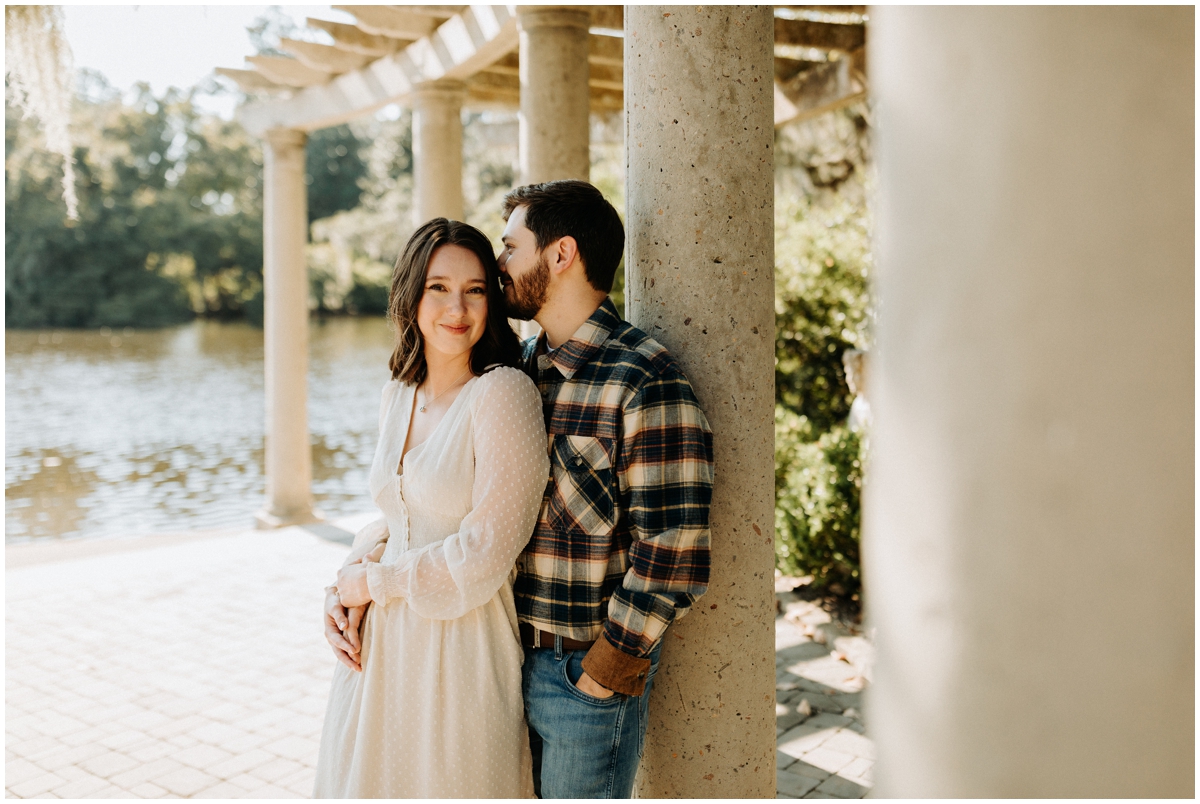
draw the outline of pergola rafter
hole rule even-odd
[[[308,18],[306,22],[309,27],[325,31],[334,40],[334,47],[353,53],[376,57],[386,56],[410,44],[412,40],[404,40],[371,34],[354,25],[312,18]]]
[[[280,48],[296,58],[249,57],[250,69],[218,69],[218,73],[237,82],[244,91],[271,96],[247,107],[242,119],[253,132],[278,127],[309,131],[344,122],[391,103],[411,105],[413,88],[422,82],[451,78],[467,83],[466,107],[516,110],[520,105],[520,82],[506,80],[520,75],[515,6],[374,6],[342,5],[334,7],[355,16],[354,25],[310,18],[307,25],[330,35],[332,46],[286,38]],[[865,97],[867,87],[865,63],[866,6],[776,6],[774,24],[775,68],[775,126],[815,116]],[[588,48],[590,105],[593,111],[620,110],[624,84],[622,34],[625,14],[622,6],[590,6],[591,21]]]
[[[280,48],[295,57],[302,63],[311,68],[336,74],[360,69],[371,61],[373,57],[356,53],[332,46],[285,38],[280,40]]]
[[[515,6],[475,6],[436,26],[435,18],[371,6],[364,13],[375,25],[360,22],[357,28],[380,44],[382,23],[390,20],[390,31],[399,32],[400,21],[412,18],[423,20],[431,32],[408,45],[359,68],[340,73],[326,72],[322,79],[311,74],[308,67],[295,60],[302,69],[294,76],[286,74],[279,62],[291,61],[277,57],[263,64],[264,57],[250,57],[250,61],[273,82],[304,89],[280,97],[249,104],[242,112],[242,121],[251,132],[262,133],[274,127],[310,131],[343,123],[395,102],[408,103],[417,84],[444,79],[466,80],[514,50],[518,42]],[[238,76],[225,73],[248,89]]]

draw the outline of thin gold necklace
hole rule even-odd
[[[419,407],[419,413],[425,413],[428,405],[436,401],[439,397],[447,392],[451,389],[457,386],[459,380],[460,380],[470,372],[470,365],[458,378],[445,389],[436,395],[431,399],[427,399],[425,403]]]

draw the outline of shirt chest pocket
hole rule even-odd
[[[549,522],[556,531],[566,533],[585,533],[591,535],[601,535],[611,532],[615,524],[614,479],[611,456],[614,439],[569,435],[554,435],[551,453],[551,490],[548,508]]]

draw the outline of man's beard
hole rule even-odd
[[[550,277],[549,267],[544,255],[541,255],[533,268],[519,277],[510,275],[511,285],[505,288],[505,296],[508,308],[508,317],[520,320],[532,320],[545,304]]]

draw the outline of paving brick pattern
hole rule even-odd
[[[65,551],[42,563],[10,560],[6,575],[5,784],[6,798],[297,798],[311,795],[319,735],[333,659],[318,632],[323,588],[347,548],[296,528],[279,531],[222,535],[157,545],[151,540],[115,552]],[[858,715],[863,678],[832,644],[820,643],[829,618],[809,605],[790,600],[788,613],[777,620],[778,796],[851,799],[868,793],[874,753]]]
[[[784,611],[776,620],[777,798],[861,798],[871,791],[874,760],[874,746],[865,734],[861,699],[870,671],[871,648],[865,639],[832,622],[829,615],[816,606],[786,593],[777,596]]]
[[[254,532],[20,567],[6,571],[6,794],[10,797],[270,797],[308,797],[311,793],[319,733],[333,661],[318,632],[323,588],[347,549],[296,528],[272,533]]]

